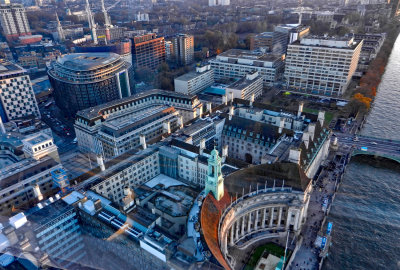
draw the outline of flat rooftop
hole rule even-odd
[[[281,57],[277,55],[270,54],[266,54],[259,51],[255,51],[236,49],[232,49],[218,55],[218,56],[223,57],[237,58],[248,59],[253,60],[268,61],[270,62],[279,60]]]
[[[212,70],[207,70],[203,72],[200,72],[192,71],[182,75],[182,76],[177,77],[175,80],[184,81],[189,81],[197,77],[201,76],[206,73],[211,71]]]
[[[85,71],[99,68],[103,66],[107,65],[120,59],[120,57],[118,54],[106,52],[107,53],[80,53],[68,54],[62,57],[58,58],[57,63],[66,68],[77,71]]]
[[[77,115],[85,118],[90,120],[91,119],[101,116],[103,111],[104,111],[120,106],[125,105],[134,101],[137,100],[155,95],[164,95],[172,98],[181,99],[188,99],[192,100],[193,98],[197,98],[197,96],[192,96],[179,93],[173,91],[169,91],[157,89],[153,89],[148,91],[120,99],[112,101],[96,106],[85,109],[78,112]]]
[[[227,87],[227,89],[242,90],[249,86],[258,80],[262,76],[258,76],[252,80],[250,80],[245,77],[242,78],[232,84]]]
[[[28,143],[33,146],[34,145],[42,143],[51,139],[48,135],[42,133],[35,136],[33,136],[28,138],[24,140],[23,141]]]
[[[27,70],[24,69],[20,66],[16,64],[9,62],[5,60],[0,60],[0,79],[3,77],[1,76],[10,75],[23,73]]]

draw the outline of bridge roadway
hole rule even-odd
[[[348,134],[338,133],[335,134],[338,139],[339,147],[347,146],[350,147],[354,147],[353,155],[361,154],[370,155],[374,155],[389,158],[400,162],[400,141],[391,140],[358,135],[358,140],[355,140],[355,136],[352,136]],[[361,150],[362,147],[367,147],[366,151]]]

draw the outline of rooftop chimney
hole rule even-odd
[[[318,116],[318,121],[320,122],[321,126],[323,126],[325,119],[325,112],[323,111],[319,111]]]
[[[314,140],[315,130],[315,123],[310,123],[312,124],[309,124],[308,128],[308,132],[310,136],[310,140]]]
[[[285,118],[280,118],[279,129],[278,131],[280,135],[281,134],[282,134],[285,124]]]
[[[206,147],[206,142],[204,138],[202,140],[201,138],[200,145],[200,155],[202,155],[204,151],[204,150]]]
[[[232,120],[232,118],[234,114],[234,108],[235,107],[231,106],[229,112],[229,120]]]
[[[224,145],[222,149],[222,161],[224,164],[228,155],[228,145]]]
[[[250,107],[252,107],[255,100],[255,97],[254,92],[251,96],[250,101]]]
[[[100,155],[97,155],[97,162],[101,170],[101,171],[105,171],[105,167],[102,155],[98,154]]]
[[[227,99],[228,101],[227,95],[223,95],[225,96],[222,96],[222,100],[223,104],[227,105]]]
[[[296,164],[300,164],[301,150],[299,149],[290,149],[289,156],[289,162],[296,163]]]
[[[163,125],[163,132],[166,133],[170,134],[171,133],[170,122],[171,121],[166,121],[168,122],[164,122]]]
[[[309,144],[310,136],[308,132],[304,132],[302,138],[303,142],[304,142],[307,149],[308,149]]]
[[[297,116],[300,117],[301,117],[302,111],[303,113],[303,108],[304,104],[302,101],[299,105],[298,113]]]
[[[212,112],[212,104],[213,103],[209,102],[207,104],[207,112],[208,110],[211,114]]]
[[[183,117],[180,115],[178,118],[178,125],[180,129],[182,129],[184,125],[183,124]]]
[[[146,147],[147,149],[146,138],[144,134],[141,134],[140,137],[140,144],[145,151]]]

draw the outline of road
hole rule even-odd
[[[345,146],[352,146],[359,150],[363,147],[367,147],[368,152],[372,152],[385,154],[400,158],[400,142],[398,141],[389,140],[378,138],[374,138],[361,136],[357,136],[358,140],[353,139],[356,138],[348,134],[340,133],[335,133],[336,137],[338,138],[338,142],[340,147]]]

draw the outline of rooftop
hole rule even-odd
[[[98,117],[102,115],[104,111],[113,109],[113,108],[126,105],[133,102],[133,101],[138,100],[155,95],[162,95],[167,96],[173,98],[184,99],[188,99],[192,100],[193,98],[197,98],[197,96],[192,96],[174,92],[173,91],[169,91],[157,89],[152,90],[141,93],[128,97],[112,101],[96,106],[85,109],[78,112],[77,116],[83,117],[89,120]]]
[[[20,74],[25,72],[25,69],[24,69],[20,66],[16,64],[9,62],[5,60],[0,60],[0,80],[2,76],[9,75]]]
[[[68,54],[62,57],[57,59],[57,62],[61,65],[69,69],[76,71],[84,71],[96,69],[109,64],[116,61],[120,59],[120,55],[113,53],[75,53],[73,54]]]
[[[266,61],[271,62],[279,60],[281,57],[277,55],[270,54],[266,54],[258,51],[254,51],[238,49],[231,49],[227,51],[222,53],[217,56],[223,57],[238,58],[248,59],[255,60]]]
[[[255,82],[259,79],[261,78],[263,78],[259,75],[254,78],[255,79],[249,80],[247,76],[244,77],[235,82],[227,87],[227,89],[243,90],[244,89]]]
[[[211,70],[207,70],[203,72],[197,72],[195,71],[189,72],[180,76],[175,79],[175,80],[184,81],[189,81],[197,77],[201,76],[206,73],[208,72],[212,72]]]

